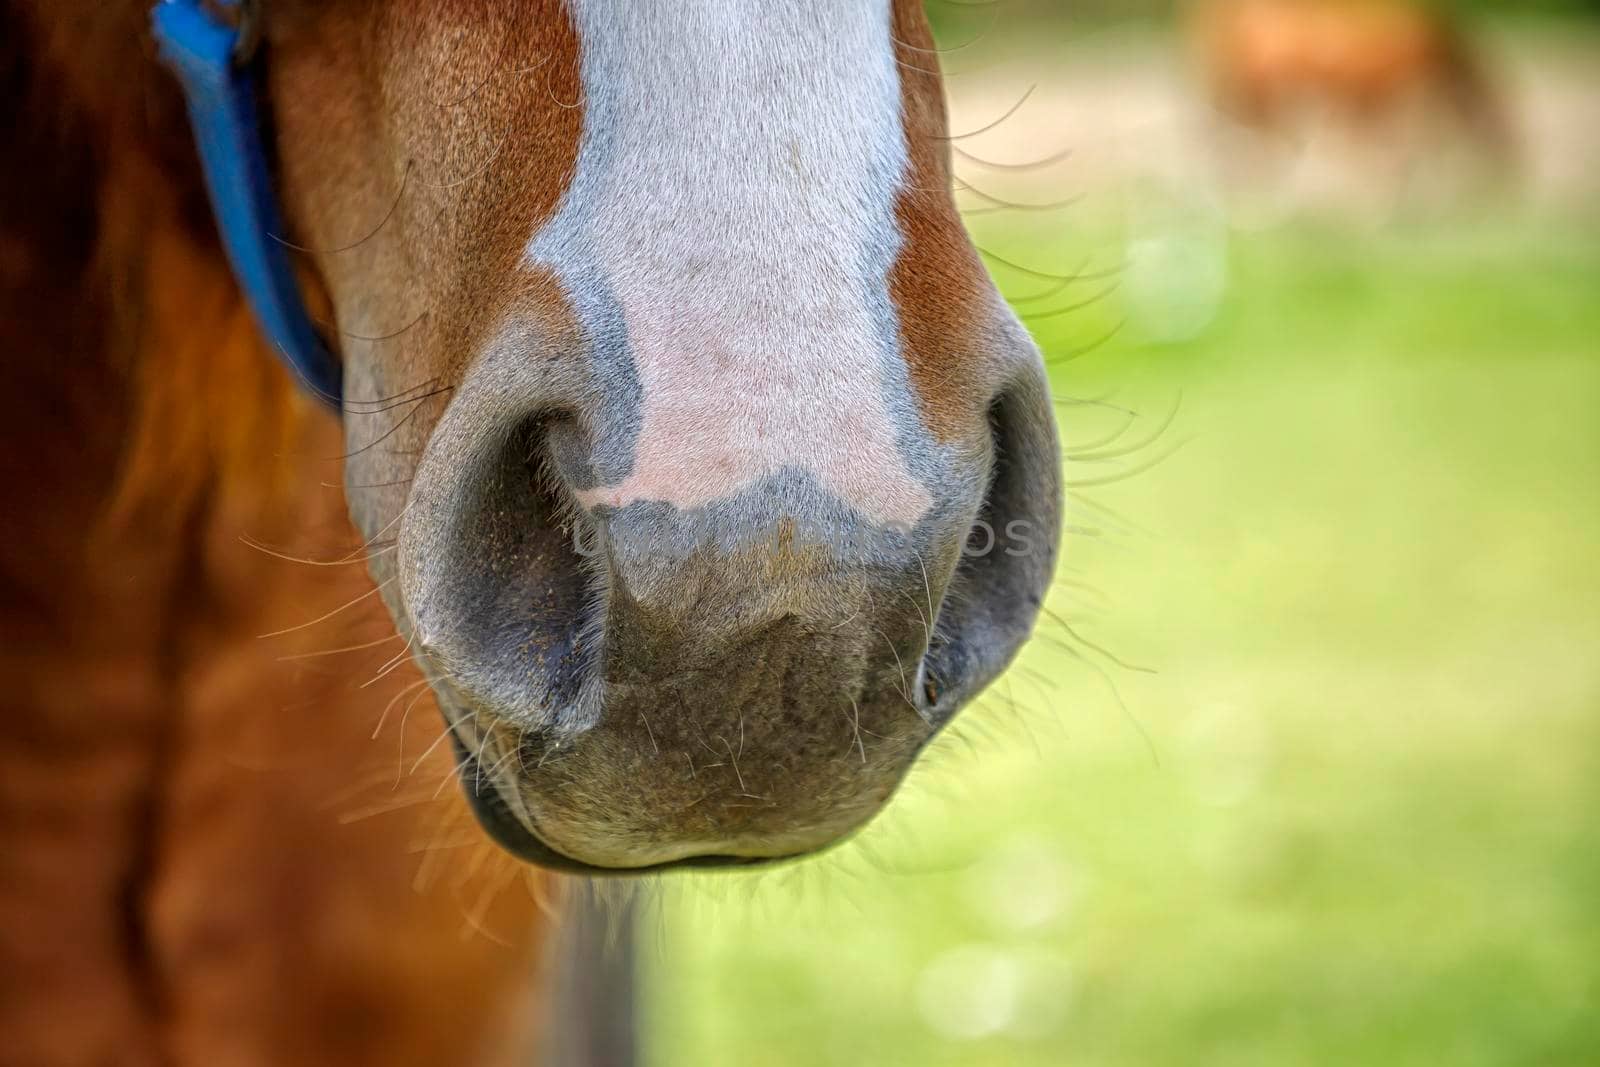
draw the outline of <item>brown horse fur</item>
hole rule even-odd
[[[409,665],[364,567],[340,489],[340,428],[299,392],[259,342],[212,235],[176,95],[149,55],[142,3],[56,2],[0,7],[0,83],[6,88],[0,176],[0,395],[5,405],[0,462],[10,494],[0,543],[0,662],[8,683],[0,723],[0,1064],[383,1065],[521,1063],[532,1035],[544,882],[487,844],[460,800],[430,694]]]

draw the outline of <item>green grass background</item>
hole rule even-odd
[[[1068,462],[1070,480],[1127,479],[1075,490],[1054,612],[1013,670],[943,739],[885,816],[854,842],[819,860],[764,874],[666,880],[645,927],[652,950],[645,1042],[653,1064],[1293,1065],[1297,1064],[1580,1065],[1600,1063],[1600,233],[1600,219],[1502,213],[1379,230],[1315,221],[1226,236],[1227,289],[1214,318],[1190,340],[1157,344],[1131,323],[1103,347],[1053,366],[1068,453],[1129,425],[1119,442],[1138,443],[1178,410],[1165,434],[1129,456]],[[1121,290],[1076,313],[1036,324],[1048,358],[1068,356],[1128,313]],[[995,231],[981,238],[1032,264],[1077,265],[1081,251],[1115,258],[1115,245]],[[1044,283],[999,272],[1013,297]]]

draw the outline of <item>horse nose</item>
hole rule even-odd
[[[593,412],[509,400],[502,383],[488,377],[465,382],[436,428],[416,473],[396,552],[400,607],[460,743],[516,822],[558,852],[601,867],[640,867],[708,856],[775,857],[813,850],[850,832],[879,810],[933,732],[1005,662],[1024,634],[1048,577],[1049,555],[999,551],[963,562],[963,543],[979,513],[1001,531],[1030,516],[1047,546],[1054,545],[1054,440],[1044,393],[1017,394],[994,410],[994,453],[980,452],[927,492],[933,503],[915,524],[886,521],[865,505],[888,497],[840,492],[865,478],[892,485],[893,468],[863,460],[856,482],[840,481],[829,466],[720,467],[688,434],[671,464],[633,442],[597,431]],[[691,484],[634,477],[643,466],[660,475],[675,463]]]
[[[400,537],[401,596],[425,662],[470,706],[523,726],[569,733],[592,727],[606,715],[613,680],[665,677],[697,663],[718,663],[725,684],[759,672],[752,655],[798,658],[799,633],[858,632],[869,615],[885,636],[867,657],[919,661],[927,631],[904,597],[897,608],[874,586],[895,556],[904,582],[918,569],[906,532],[864,520],[815,478],[793,471],[729,487],[703,506],[686,508],[644,494],[623,503],[596,500],[595,484],[607,475],[612,445],[563,412],[537,413],[484,432],[482,410],[448,413],[418,473]],[[805,665],[805,674],[836,684],[857,658],[817,655]],[[779,651],[765,636],[784,618],[799,622]],[[455,441],[456,421],[471,428]]]
[[[533,420],[442,462],[423,462],[401,538],[402,598],[464,757],[492,770],[463,776],[492,790],[517,823],[558,853],[604,867],[637,867],[709,857],[766,858],[801,854],[837,840],[878,812],[934,727],[917,712],[915,672],[929,635],[918,597],[900,596],[920,571],[902,543],[898,566],[886,565],[906,535],[866,523],[812,480],[795,474],[751,484],[706,507],[689,509],[650,499],[585,507],[575,499],[583,486],[550,460],[550,420]]]

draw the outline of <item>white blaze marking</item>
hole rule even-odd
[[[585,506],[651,500],[691,509],[728,496],[784,468],[801,468],[874,521],[915,523],[932,501],[904,463],[886,396],[908,394],[903,373],[892,379],[897,340],[885,276],[900,242],[892,205],[906,162],[887,0],[629,0],[572,0],[581,42],[586,121],[575,177],[557,214],[530,243],[526,256],[562,276],[580,316],[607,297],[619,306],[644,397],[632,472],[621,482],[578,493]]]

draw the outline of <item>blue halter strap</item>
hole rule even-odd
[[[163,0],[151,10],[152,26],[161,57],[181,83],[215,221],[234,274],[264,334],[299,380],[336,409],[341,403],[342,368],[316,331],[302,299],[286,247],[276,235],[283,233],[262,139],[253,58],[259,26],[257,0]]]

